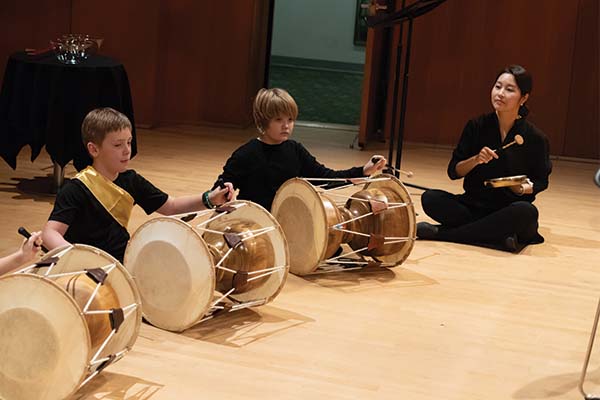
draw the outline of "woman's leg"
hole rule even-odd
[[[442,240],[463,243],[475,244],[480,243],[503,244],[506,238],[516,235],[519,242],[524,243],[529,243],[536,240],[534,239],[540,235],[537,234],[538,220],[538,210],[534,205],[528,202],[520,201],[511,204],[486,216],[469,223],[453,228],[440,227],[437,237],[438,240]]]
[[[449,227],[455,227],[472,222],[476,219],[476,215],[466,206],[458,200],[458,196],[442,190],[432,189],[424,192],[421,198],[422,206],[425,213],[430,217],[444,226]]]

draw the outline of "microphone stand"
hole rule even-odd
[[[401,165],[407,101],[411,43],[412,41],[413,22],[415,18],[432,10],[447,0],[418,0],[409,6],[405,6],[407,0],[402,0],[402,8],[398,11],[389,15],[370,17],[366,18],[367,26],[372,28],[381,27],[388,27],[400,24],[400,28],[396,59],[394,79],[394,88],[392,98],[392,106],[391,123],[389,139],[388,164],[392,165],[396,168],[390,168],[388,172],[399,178],[399,172]],[[400,75],[402,52],[403,30],[405,21],[408,21],[408,28],[406,48],[406,53],[404,63],[404,71],[402,83],[402,96],[400,106],[399,128],[396,134],[396,119],[398,106],[398,91]],[[407,186],[423,190],[427,190],[430,188],[414,184],[402,182]],[[394,155],[394,146],[396,135],[398,136],[397,142]]]

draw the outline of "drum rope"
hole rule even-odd
[[[216,215],[196,225],[197,230],[198,229],[201,229],[201,227],[221,217],[227,214],[225,213],[217,213]]]
[[[216,212],[218,213],[214,216],[202,222],[197,225],[196,226],[197,229],[201,229],[201,227],[221,217],[230,213],[231,212]],[[246,203],[240,203],[242,204],[237,204],[231,205],[232,208],[233,206],[236,210],[247,205]],[[207,210],[210,212],[214,212],[216,210]]]
[[[224,307],[220,307],[216,305],[218,304],[231,294],[235,289],[235,287],[231,289],[226,293],[224,294],[211,305],[211,309],[216,308],[220,308],[222,309]]]
[[[59,258],[63,256],[66,252],[70,251],[73,247],[73,245],[69,245],[69,246],[61,251],[54,255],[55,258]],[[56,262],[53,262],[48,268],[48,269],[45,274],[45,276],[50,276],[50,273],[56,264]]]
[[[284,266],[280,266],[278,267],[268,268],[266,269],[249,272],[248,271],[248,275],[253,274],[255,274],[260,272],[267,271],[266,272],[260,275],[250,278],[247,279],[248,282],[267,276],[271,275],[281,270],[287,268]]]
[[[353,200],[362,202],[367,203],[369,203],[370,199],[358,198],[351,196],[341,194],[329,193],[330,196],[343,198],[347,200]],[[390,202],[386,203],[388,205],[388,209],[392,209],[396,208],[413,206],[413,202]],[[374,201],[383,203],[385,202],[375,199],[371,199]]]
[[[56,274],[46,275],[45,276],[49,278],[61,277],[78,275],[85,274],[88,272],[85,270],[80,270],[82,271],[77,271],[61,273]],[[111,268],[111,270],[115,267],[115,263],[112,263],[98,268],[105,269]],[[111,271],[107,271],[107,273],[109,272]]]
[[[100,314],[108,314],[112,313],[112,310],[91,310],[93,311],[88,311],[83,314],[89,315]],[[121,309],[125,312],[126,312],[130,310],[130,309],[138,306],[138,304],[137,303],[133,303]],[[128,313],[124,316],[126,317],[130,314]]]
[[[197,211],[194,211],[177,214],[173,214],[168,216],[170,217],[180,219],[181,217],[185,217],[191,215],[196,214],[194,218],[194,219],[200,216],[213,212],[213,210],[201,210]]]
[[[356,178],[298,178],[300,179],[308,182],[313,181],[342,181],[342,182],[346,181],[353,180],[357,182],[365,182],[369,183],[370,182],[387,181],[391,179],[388,177],[375,178],[363,177],[358,177]]]
[[[409,241],[409,240],[413,240],[415,239],[407,236],[403,237],[399,237],[383,236],[384,240],[391,240],[389,242],[385,241],[384,244],[390,244]],[[365,237],[370,237],[371,235],[372,234],[367,234],[362,232],[349,230],[347,229],[340,228],[337,226],[335,226],[331,228],[339,231],[353,234]]]
[[[266,303],[266,299],[262,299],[258,300],[255,300],[247,302],[245,302],[231,306],[231,308],[230,312],[235,311],[246,308],[265,304]]]
[[[359,216],[345,221],[341,223],[339,223],[331,227],[331,228],[336,229],[344,225],[370,216],[375,215],[374,212],[371,211],[371,212],[363,214]],[[392,207],[387,208],[390,209],[401,207],[403,206],[394,207],[396,206]]]
[[[92,294],[88,300],[83,310],[83,314],[87,312],[93,300],[102,286],[102,283],[97,283],[95,288]],[[108,274],[113,271],[115,267],[116,269],[116,263],[111,264],[113,265],[107,267],[107,269],[106,273]]]
[[[234,249],[233,248],[229,248],[227,252],[225,254],[219,261],[215,266],[215,268],[217,268],[225,270],[229,272],[235,273],[237,271],[229,269],[221,265],[225,260],[231,253]]]
[[[108,343],[116,333],[116,330],[113,329],[104,341],[100,347],[92,358],[91,362],[90,360],[90,365],[94,365],[94,364],[98,363],[97,359],[100,355]]]

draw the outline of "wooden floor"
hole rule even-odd
[[[591,179],[599,165],[555,160],[549,189],[538,197],[541,231],[547,242],[527,248],[519,255],[457,244],[417,241],[408,259],[399,267],[372,273],[349,273],[303,278],[290,275],[282,293],[268,305],[227,315],[193,327],[180,335],[143,324],[136,345],[129,354],[75,394],[74,399],[343,399],[581,399],[576,388],[600,289],[600,190]],[[200,193],[211,185],[231,151],[253,135],[252,131],[177,127],[138,132],[139,152],[131,166],[171,195]],[[32,230],[41,229],[52,207],[53,197],[25,194],[20,188],[29,188],[51,171],[49,158],[43,155],[31,164],[28,149],[22,150],[16,172],[0,162],[0,215],[1,221],[0,254],[5,254],[19,246],[18,225]],[[346,132],[327,132],[298,127],[294,135],[331,168],[362,165],[373,151],[349,150],[353,135]],[[412,183],[459,192],[460,182],[450,182],[444,174],[450,150],[406,144],[402,166],[415,172]],[[600,393],[600,350],[592,355],[588,389]],[[130,232],[149,218],[137,207],[130,224]],[[411,189],[420,220],[424,220],[418,190]]]

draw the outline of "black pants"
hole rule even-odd
[[[426,214],[441,224],[435,239],[445,241],[472,244],[501,244],[508,236],[516,235],[518,242],[522,244],[541,243],[544,239],[537,233],[538,223],[538,209],[532,204],[525,201],[516,201],[505,207],[498,210],[490,210],[472,206],[460,201],[460,196],[440,190],[427,190],[422,195],[421,199],[423,208]]]

